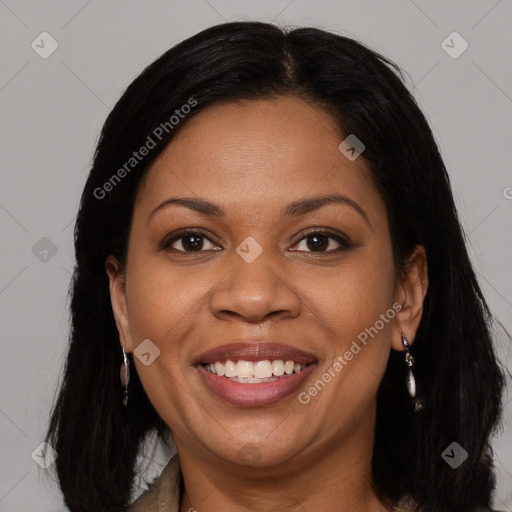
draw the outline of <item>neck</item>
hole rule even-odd
[[[378,500],[371,484],[371,458],[373,446],[374,420],[358,426],[349,436],[335,444],[329,442],[327,446],[317,446],[305,448],[302,453],[283,463],[267,467],[250,467],[238,466],[192,449],[176,437],[175,442],[179,456],[185,491],[180,504],[180,512],[195,510],[205,512],[217,510],[247,512],[257,510],[261,512],[318,510],[339,512],[361,510],[368,512],[382,512],[390,510]]]

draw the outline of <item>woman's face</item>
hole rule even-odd
[[[385,205],[370,180],[363,158],[349,159],[338,148],[342,140],[328,114],[297,98],[283,97],[277,99],[218,104],[206,108],[188,123],[149,170],[135,203],[125,272],[120,271],[113,257],[109,261],[112,299],[116,320],[126,352],[135,351],[136,368],[150,401],[172,431],[176,444],[186,446],[202,456],[235,464],[272,465],[291,460],[306,461],[342,441],[373,431],[376,393],[392,346],[399,348],[401,314],[395,314],[406,299],[403,286],[397,283]],[[256,375],[258,380],[243,382],[220,375],[223,371],[235,376]],[[327,196],[340,196],[336,202],[315,200]]]

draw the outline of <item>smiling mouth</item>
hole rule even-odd
[[[252,376],[243,376],[249,374],[250,368],[249,361],[241,360],[228,360],[223,363],[203,363],[196,366],[203,383],[216,395],[230,404],[241,407],[258,407],[277,403],[294,393],[314,370],[317,362],[297,364],[290,360],[266,360],[253,362]],[[212,373],[218,369],[225,374]],[[240,367],[241,375],[237,374]],[[271,366],[275,363],[275,369]],[[273,375],[275,370],[277,375]]]
[[[233,360],[228,360],[222,362],[218,361],[214,363],[202,363],[203,367],[212,374],[222,377],[233,382],[255,384],[274,381],[280,378],[300,373],[308,367],[312,363],[306,364],[297,363],[290,359],[286,360],[282,359],[257,361]]]
[[[192,362],[197,370],[203,384],[214,394],[226,402],[239,407],[259,407],[278,403],[294,393],[317,367],[318,361],[314,353],[268,340],[246,339],[210,349],[197,356]]]

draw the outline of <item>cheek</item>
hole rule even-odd
[[[183,372],[187,370],[183,354],[186,348],[182,342],[197,321],[195,310],[205,292],[204,288],[189,280],[182,270],[173,270],[159,262],[152,261],[148,258],[140,259],[134,254],[130,263],[127,280],[127,297],[130,335],[132,339],[136,370],[149,399],[158,412],[165,415],[171,411],[179,411],[180,403],[177,397],[189,396],[184,388]],[[145,364],[144,358],[137,356],[143,352],[142,347],[145,351],[150,353],[150,364]]]
[[[324,417],[322,431],[330,433],[343,429],[357,429],[373,404],[388,361],[390,346],[391,323],[395,313],[392,307],[393,293],[392,278],[384,275],[388,272],[385,267],[368,265],[363,273],[361,268],[351,268],[330,277],[326,282],[321,294],[311,293],[311,299],[316,305],[317,322],[329,347],[325,354],[327,359],[322,362],[315,380],[303,390],[302,403],[307,400],[311,414]],[[327,413],[324,411],[343,411],[342,419],[337,413]]]
[[[392,307],[394,287],[394,270],[392,262],[385,258],[379,258],[367,251],[354,257],[349,263],[330,268],[323,274],[303,272],[298,278],[302,284],[304,295],[303,303],[317,316],[318,321],[336,335],[336,339],[344,343],[355,338],[366,329],[374,325],[379,317]]]
[[[147,259],[139,264],[134,258],[133,271],[128,275],[129,285],[127,292],[128,311],[130,323],[130,330],[135,344],[144,338],[154,339],[157,344],[167,342],[179,332],[187,328],[194,319],[194,313],[208,289],[207,282],[188,278],[185,270],[178,268],[173,269],[159,262],[155,263]]]
[[[352,413],[354,418],[358,417],[358,410],[365,404],[369,404],[375,395],[386,367],[390,349],[390,335],[392,323],[396,313],[392,308],[395,279],[395,274],[390,247],[384,243],[379,247],[362,250],[346,264],[331,268],[321,282],[316,279],[316,287],[307,286],[311,291],[308,295],[311,309],[315,311],[316,319],[330,344],[327,359],[322,365],[320,378],[324,377],[333,383],[326,386],[326,392],[319,393],[318,407],[337,405]],[[308,277],[305,273],[302,278],[303,284]]]

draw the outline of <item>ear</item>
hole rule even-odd
[[[401,310],[396,314],[393,330],[391,345],[393,349],[400,351],[404,350],[401,339],[402,332],[410,344],[413,342],[422,317],[424,298],[427,292],[428,286],[428,278],[426,253],[423,246],[417,245],[408,259],[405,266],[404,273],[397,284],[395,294],[395,301],[402,306]]]
[[[111,254],[105,262],[105,266],[109,281],[110,298],[113,312],[121,344],[125,349],[125,353],[133,352],[133,346],[130,334],[127,303],[126,296],[125,273],[117,259]]]

